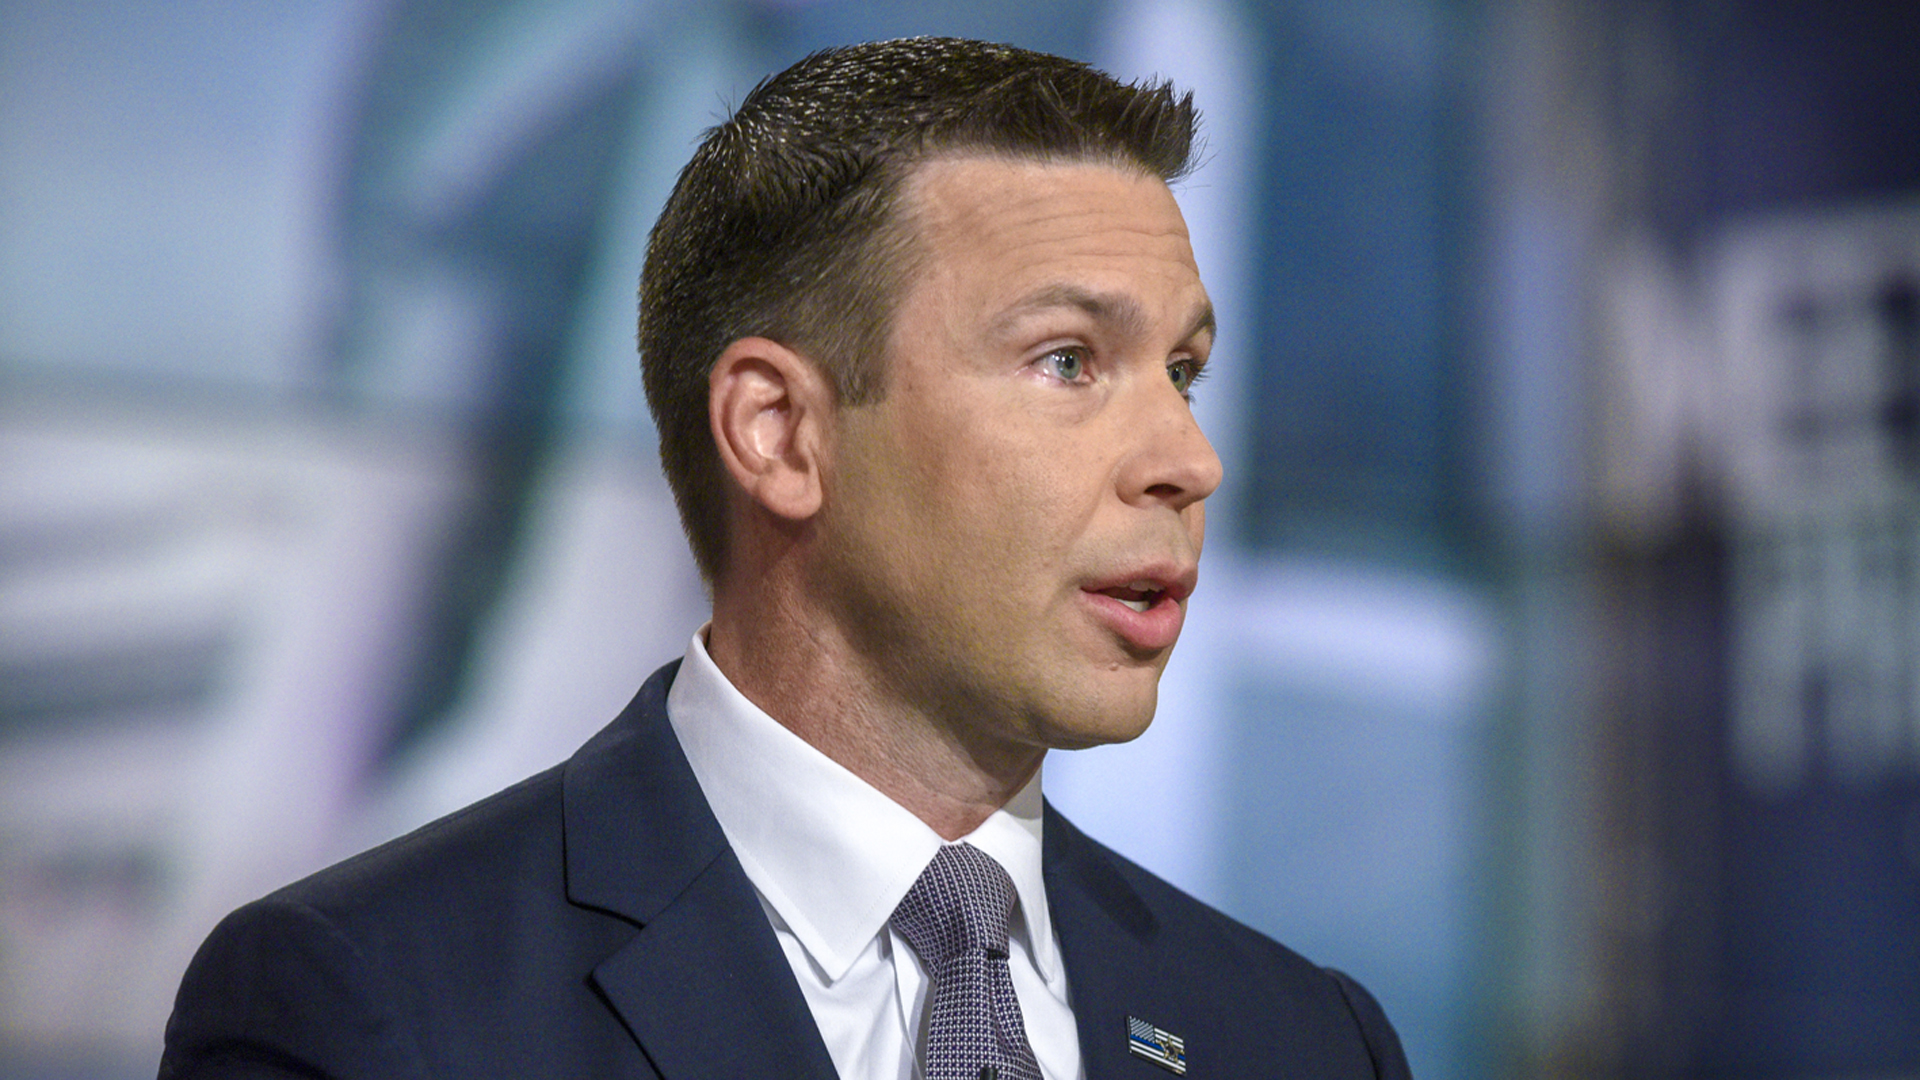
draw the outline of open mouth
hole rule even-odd
[[[1137,656],[1158,656],[1174,644],[1180,632],[1184,611],[1182,604],[1194,588],[1194,573],[1190,566],[1172,567],[1167,573],[1141,567],[1134,571],[1148,576],[1093,582],[1085,585],[1085,595],[1094,599],[1093,613]],[[1121,614],[1122,607],[1131,614]]]
[[[1102,594],[1113,598],[1136,612],[1146,612],[1157,603],[1166,592],[1165,588],[1146,581],[1139,581],[1122,586],[1117,586],[1099,590]]]

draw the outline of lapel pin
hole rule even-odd
[[[1129,1015],[1127,1019],[1128,1035],[1128,1048],[1131,1054],[1145,1058],[1179,1075],[1184,1075],[1187,1069],[1184,1052],[1184,1041],[1181,1037],[1154,1026],[1148,1022]]]

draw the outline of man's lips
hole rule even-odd
[[[1171,648],[1177,639],[1184,620],[1183,602],[1193,590],[1198,575],[1193,569],[1169,569],[1132,574],[1084,585],[1082,591],[1097,617],[1137,651],[1155,652]]]

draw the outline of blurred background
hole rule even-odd
[[[1229,470],[1211,513],[1206,572],[1153,729],[1137,743],[1051,759],[1049,796],[1090,831],[1241,919],[1368,983],[1396,1020],[1419,1077],[1920,1077],[1920,64],[1920,7],[1783,0],[1063,0],[577,0],[0,0],[0,1077],[106,1080],[152,1075],[175,983],[200,938],[232,906],[564,758],[704,621],[704,599],[659,472],[634,360],[632,296],[647,227],[695,140],[762,76],[823,45],[924,32],[1001,39],[1192,87],[1207,117],[1206,165],[1178,190],[1224,329],[1197,407]]]

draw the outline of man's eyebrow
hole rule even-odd
[[[1207,335],[1210,344],[1218,336],[1215,309],[1208,300],[1197,313],[1195,318],[1180,340],[1189,342],[1203,333]]]
[[[1099,322],[1111,325],[1123,333],[1136,336],[1145,333],[1147,320],[1144,310],[1131,296],[1098,292],[1074,284],[1054,284],[1042,288],[1022,298],[1011,306],[995,321],[994,330],[999,333],[1009,333],[1020,319],[1039,311],[1062,307],[1080,310]],[[1213,306],[1208,301],[1200,308],[1180,339],[1187,342],[1203,333],[1211,337],[1217,336],[1217,326]]]

